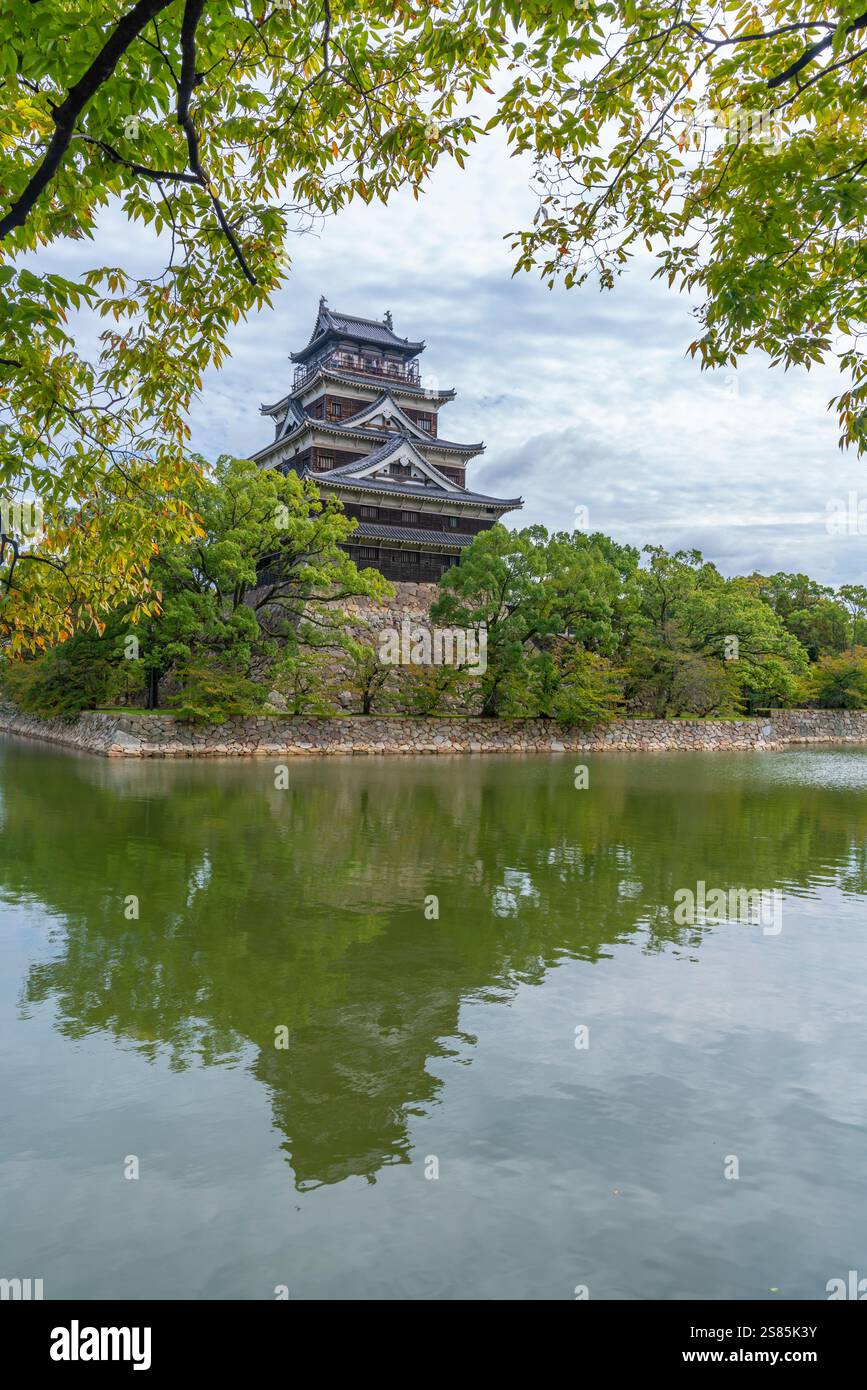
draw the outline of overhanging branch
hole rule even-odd
[[[24,225],[34,205],[59,168],[69,146],[79,117],[95,93],[109,78],[128,47],[154,17],[175,0],[139,0],[132,10],[122,18],[92,63],[59,106],[52,109],[55,130],[42,161],[20,196],[13,203],[8,213],[0,221],[0,241],[15,229]]]

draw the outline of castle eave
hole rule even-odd
[[[341,373],[326,366],[322,366],[314,370],[308,378],[291,392],[290,396],[298,396],[308,391],[316,380],[329,381],[346,386],[354,386],[360,384],[381,389],[385,382],[392,394],[404,394],[415,400],[425,400],[444,403],[455,398],[457,390],[450,388],[434,391],[417,384],[402,380],[396,377],[361,373]]]
[[[404,431],[354,427],[308,416],[293,429],[275,442],[284,443],[301,438],[305,432],[316,432],[325,434],[335,439],[354,440],[381,445],[387,443],[390,438],[404,438]],[[413,443],[418,448],[472,457],[485,451],[484,442],[467,444],[422,434],[410,436]]]
[[[350,545],[356,537],[379,540],[384,543],[417,546],[427,549],[454,551],[462,549],[470,545],[475,537],[471,535],[453,534],[426,530],[418,528],[392,526],[382,523],[361,521],[347,541]]]
[[[380,495],[397,496],[410,499],[420,508],[432,510],[440,509],[439,504],[447,508],[451,506],[485,506],[503,513],[523,506],[523,499],[501,499],[458,489],[449,492],[430,489],[413,488],[405,484],[384,482],[347,477],[325,477],[309,470],[303,476],[322,488],[354,493],[362,493],[373,496]]]

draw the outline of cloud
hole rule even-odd
[[[257,405],[279,399],[292,382],[288,354],[308,339],[320,293],[345,312],[376,316],[391,308],[399,333],[427,339],[423,377],[459,391],[441,415],[443,432],[450,438],[486,441],[486,453],[469,467],[470,484],[486,491],[525,496],[525,509],[511,523],[568,526],[578,504],[589,508],[591,525],[623,540],[700,548],[725,571],[802,569],[827,582],[863,580],[863,536],[829,536],[825,523],[829,503],[855,490],[867,495],[862,463],[836,449],[836,422],[826,403],[839,387],[839,374],[830,365],[810,372],[770,370],[765,358],[749,359],[741,370],[704,375],[684,351],[696,332],[691,303],[651,277],[651,258],[638,260],[612,291],[548,289],[534,276],[512,277],[514,259],[506,234],[529,222],[535,207],[527,160],[510,158],[497,136],[482,140],[465,170],[443,163],[418,203],[406,192],[385,207],[356,205],[292,242],[293,268],[273,307],[231,331],[231,357],[220,372],[210,371],[192,416],[193,446],[208,456],[252,453],[270,438],[270,423],[260,418]],[[157,251],[146,228],[128,225],[113,211],[100,229],[96,250],[72,242],[39,258],[72,273],[86,261],[130,260],[151,268]],[[91,341],[92,327],[82,323],[84,340]]]

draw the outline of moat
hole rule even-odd
[[[286,789],[277,789],[271,762],[116,762],[0,739],[0,1175],[3,1278],[43,1279],[45,1298],[352,1298],[589,1298],[827,1299],[826,1283],[864,1265],[867,1242],[867,1079],[863,1059],[867,911],[867,748],[803,748],[767,753],[587,755],[587,780],[575,778],[575,756],[292,760]],[[675,895],[700,883],[777,895],[781,930],[737,920],[678,922]]]

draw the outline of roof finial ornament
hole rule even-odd
[[[393,330],[393,325],[392,314],[390,310],[387,310],[384,315],[384,322],[386,326],[389,330]]]
[[[321,293],[319,301],[319,310],[320,312],[327,307],[327,300],[325,295]]]

